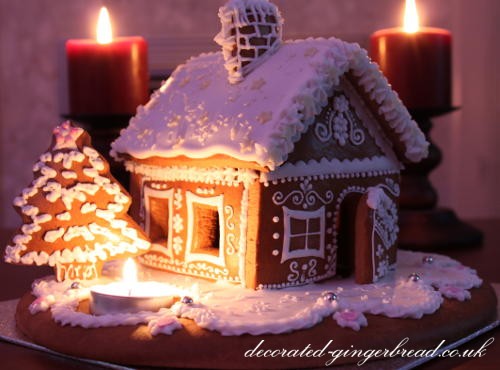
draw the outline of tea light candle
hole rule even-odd
[[[117,313],[133,313],[143,311],[150,311],[154,312],[164,307],[170,307],[173,303],[179,299],[175,290],[163,283],[151,281],[141,282],[137,281],[137,270],[133,259],[128,259],[124,265],[122,281],[100,285],[96,285],[90,288],[91,298],[90,309],[93,314],[99,315]]]

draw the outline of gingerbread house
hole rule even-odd
[[[250,288],[277,288],[304,284],[354,272],[357,283],[369,283],[382,277],[394,264],[398,229],[397,222],[400,172],[406,161],[416,162],[427,155],[428,142],[378,68],[359,46],[333,38],[281,41],[282,18],[275,6],[266,0],[232,0],[219,10],[223,31],[215,38],[224,51],[197,56],[181,65],[137,114],[113,145],[112,155],[124,162],[131,174],[132,214],[155,243],[148,253],[140,257],[142,263],[155,268],[213,279],[240,283]]]

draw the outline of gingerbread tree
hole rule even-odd
[[[10,263],[29,265],[50,265],[55,269],[57,281],[61,281],[66,279],[79,280],[98,278],[103,263],[108,260],[141,254],[149,249],[150,244],[143,232],[127,213],[131,200],[128,194],[109,172],[109,164],[91,145],[90,136],[82,129],[74,126],[68,121],[54,129],[52,143],[48,151],[40,156],[39,161],[33,166],[34,180],[14,201],[14,205],[24,222],[6,249],[5,260]]]

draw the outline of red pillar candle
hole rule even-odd
[[[446,109],[451,106],[451,33],[447,30],[436,28],[418,28],[418,18],[414,1],[406,1],[405,27],[380,30],[372,34],[370,42],[370,53],[373,60],[378,63],[381,69],[406,106],[410,109],[423,110],[435,110]],[[415,22],[412,28],[411,21]]]
[[[138,105],[146,103],[149,97],[148,84],[149,80],[147,62],[147,42],[141,37],[125,37],[112,39],[109,20],[101,8],[100,20],[98,24],[98,40],[86,39],[71,39],[66,42],[66,48],[68,79],[68,93],[69,115],[76,116],[119,115],[134,115]],[[102,25],[104,21],[104,32]]]

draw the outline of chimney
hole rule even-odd
[[[282,30],[283,20],[277,7],[267,0],[231,0],[218,10],[222,28],[214,39],[222,48],[225,61],[225,67],[228,71],[228,78],[230,83],[234,84],[242,81],[246,75],[255,69],[278,49],[282,42]]]

